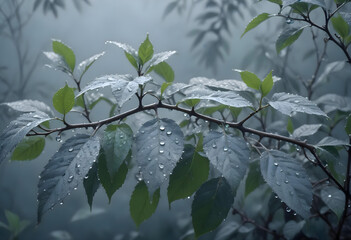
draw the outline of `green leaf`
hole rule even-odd
[[[343,192],[336,188],[331,186],[326,186],[328,187],[324,187],[321,191],[321,198],[326,205],[336,214],[339,219],[342,215],[344,210],[345,200],[345,196]]]
[[[285,6],[290,6],[297,3],[305,3],[313,5],[316,5],[321,7],[326,8],[326,6],[324,0],[283,0],[283,8],[287,7]]]
[[[270,18],[270,14],[266,13],[262,13],[260,14],[251,20],[249,24],[246,27],[244,32],[241,36],[241,38],[249,31],[256,27],[260,24],[266,20]]]
[[[295,112],[299,112],[309,114],[318,115],[326,117],[328,116],[313,102],[301,96],[287,93],[275,93],[272,97],[271,101],[269,101],[269,105],[283,114],[290,116]]]
[[[196,193],[192,205],[192,209],[191,213],[192,217],[192,221],[196,237],[198,237],[217,228],[223,221],[227,216],[228,212],[233,204],[234,197],[230,186],[224,177],[218,177],[210,180],[203,184],[200,188]]]
[[[162,119],[153,119],[143,124],[136,135],[135,142],[135,150],[133,154],[140,168],[140,173],[148,188],[151,196],[162,184],[172,172],[175,165],[181,157],[184,145],[183,133],[178,125],[171,119],[164,118]]]
[[[126,159],[130,151],[132,145],[133,139],[133,132],[131,128],[127,124],[123,123],[118,125],[110,125],[106,128],[102,142],[102,148],[104,152],[105,159],[110,177],[112,177],[118,172],[120,167]]]
[[[273,86],[273,83],[272,70],[265,78],[262,82],[260,89],[261,89],[262,95],[263,97],[267,95],[271,90]]]
[[[53,40],[52,44],[52,48],[55,53],[63,57],[63,58],[72,72],[74,71],[75,65],[75,61],[76,61],[74,53],[71,48],[70,48],[60,41],[58,40]]]
[[[351,115],[349,115],[347,119],[347,121],[345,126],[345,130],[348,135],[351,135]]]
[[[282,6],[283,3],[282,0],[268,0],[268,1],[279,5]]]
[[[160,91],[161,91],[161,97],[165,91],[168,87],[172,85],[172,82],[166,82],[162,83]]]
[[[145,40],[140,46],[138,51],[138,55],[141,61],[142,66],[143,65],[151,59],[154,53],[153,46],[151,42],[149,40],[149,36],[148,34]]]
[[[55,205],[63,203],[64,199],[82,182],[99,153],[100,144],[98,138],[87,135],[78,134],[66,140],[55,154],[51,158],[40,175],[40,178],[38,186],[38,224],[41,220],[43,214],[52,209]]]
[[[18,161],[31,160],[37,158],[42,152],[45,146],[45,139],[42,137],[33,136],[35,137],[25,137],[17,146],[14,151],[12,155],[11,160],[20,160]]]
[[[101,57],[105,54],[105,52],[101,52],[103,53],[97,54],[83,61],[78,65],[77,70],[77,77],[78,75],[80,80],[81,79],[91,66]]]
[[[247,197],[247,196],[261,185],[264,183],[263,179],[260,173],[260,171],[259,162],[257,161],[250,164],[249,171],[246,179],[245,186],[245,197]]]
[[[15,238],[29,225],[29,221],[23,220],[22,222],[19,217],[19,216],[11,212],[12,211],[5,210],[5,214],[8,224],[8,226],[5,225],[10,232],[12,233],[14,238]]]
[[[207,180],[209,172],[209,162],[207,158],[202,156],[192,145],[185,145],[184,152],[180,161],[179,161],[174,169],[169,181],[168,192],[167,192],[169,204],[176,200],[185,198],[190,196]]]
[[[158,205],[159,200],[160,196],[160,189],[157,189],[153,194],[153,195],[152,199],[149,198],[149,194],[148,189],[144,181],[140,181],[136,186],[135,189],[132,194],[130,201],[130,213],[136,225],[138,226],[144,221],[150,217],[151,217],[154,212],[155,212]]]
[[[260,90],[261,82],[261,80],[253,73],[246,71],[240,71],[240,74],[242,79],[248,87],[249,87],[256,90]]]
[[[276,49],[277,53],[280,53],[280,51],[294,43],[300,36],[306,26],[299,28],[289,28],[283,31],[278,38],[276,42]]]
[[[313,135],[313,134],[317,133],[319,129],[322,125],[323,124],[305,124],[296,129],[294,131],[292,134],[293,137],[295,138],[299,138]]]
[[[249,162],[250,152],[247,146],[245,141],[241,138],[228,135],[227,134],[214,131],[210,131],[204,138],[203,147],[206,154],[213,166],[225,177],[232,188],[233,189],[237,188],[240,182],[244,178]]]
[[[104,151],[102,148],[98,159],[98,174],[100,181],[101,184],[105,190],[106,193],[108,197],[110,203],[113,195],[124,183],[128,172],[128,168],[126,164],[127,163],[123,163],[115,174],[111,177],[108,170],[107,163]]]
[[[125,55],[128,60],[135,69],[138,70],[138,64],[136,59],[129,53],[125,51]]]
[[[68,86],[66,83],[65,87],[62,88],[57,91],[53,97],[53,105],[56,110],[60,113],[64,115],[68,113],[73,107],[75,103],[74,89],[69,87]]]
[[[87,197],[88,203],[90,207],[90,212],[92,209],[93,198],[100,185],[100,181],[98,177],[98,165],[95,161],[95,163],[93,163],[92,167],[84,178],[83,184],[84,186],[85,192]]]
[[[167,82],[173,82],[174,80],[174,72],[170,65],[165,62],[162,62],[158,64],[153,68],[155,72],[159,75]]]
[[[339,34],[342,39],[345,39],[349,34],[349,30],[350,26],[348,24],[343,18],[340,14],[337,16],[335,16],[331,18],[331,20],[333,27],[338,34]]]
[[[287,240],[294,239],[294,238],[302,229],[306,222],[304,220],[299,222],[293,221],[295,220],[290,220],[284,225],[283,232],[283,233]]]
[[[291,118],[288,119],[287,130],[289,134],[293,134],[294,130],[293,122],[292,122]]]
[[[300,161],[283,152],[275,150],[271,150],[263,153],[260,159],[261,172],[264,179],[271,188],[286,205],[304,218],[308,218],[310,215],[310,210],[312,202],[312,186],[308,178],[308,176]]]

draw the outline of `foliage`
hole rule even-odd
[[[34,11],[37,10],[42,4],[42,9],[45,15],[47,12],[51,12],[55,17],[58,17],[58,8],[65,9],[66,5],[66,1],[64,0],[35,0],[33,5],[33,9]],[[73,3],[76,9],[80,11],[81,11],[82,7],[82,3],[86,4],[90,4],[90,0],[73,0]]]
[[[349,237],[351,188],[350,183],[351,158],[350,119],[351,108],[349,98],[329,93],[313,101],[316,86],[325,82],[326,75],[350,65],[349,40],[350,26],[341,10],[349,1],[335,1],[332,11],[328,10],[324,1],[311,0],[291,1],[270,0],[271,4],[277,4],[279,13],[273,14],[261,14],[252,20],[244,31],[243,36],[265,21],[276,17],[303,23],[301,27],[285,27],[276,42],[275,49],[279,53],[293,45],[308,28],[313,28],[327,35],[327,41],[334,43],[347,60],[328,63],[322,73],[305,83],[306,95],[279,91],[278,79],[270,69],[262,80],[253,72],[238,70],[243,81],[209,79],[202,77],[191,79],[188,84],[174,83],[175,75],[170,65],[165,62],[175,51],[156,53],[148,34],[137,50],[126,44],[113,41],[107,41],[122,50],[137,75],[125,74],[104,75],[81,87],[81,81],[85,73],[104,53],[98,54],[76,65],[76,57],[73,50],[61,41],[53,40],[53,52],[45,52],[53,67],[65,73],[71,80],[53,96],[53,106],[59,114],[54,117],[51,109],[47,105],[27,100],[2,104],[21,113],[0,135],[0,164],[12,152],[12,160],[32,159],[40,155],[44,148],[43,143],[51,140],[42,136],[55,135],[59,150],[50,159],[41,174],[38,187],[38,224],[46,212],[57,205],[62,204],[66,197],[83,182],[89,204],[92,208],[94,195],[99,187],[103,187],[109,200],[126,181],[133,181],[127,173],[135,173],[136,183],[130,201],[130,215],[138,227],[155,212],[164,189],[167,188],[168,203],[193,196],[191,212],[193,230],[185,235],[199,237],[218,228],[217,239],[267,239],[269,235],[277,239],[331,238],[340,239]],[[92,110],[102,98],[110,107],[110,117],[93,122],[90,116]],[[147,113],[153,117],[137,128],[128,123],[140,112]],[[325,26],[320,26],[310,18],[311,11],[322,11],[325,16]],[[97,90],[109,86],[113,98],[92,94]],[[85,134],[72,134],[63,143],[61,133],[84,128]],[[73,107],[84,117],[84,121],[79,122],[69,116],[76,114]],[[333,135],[333,129],[340,124],[343,130],[342,135]],[[318,53],[316,70],[322,67],[320,57]],[[142,103],[146,97],[156,100],[149,104]],[[60,125],[56,128],[50,127],[52,122]],[[130,107],[135,99],[137,104],[135,108]],[[217,7],[217,1],[208,1]],[[173,120],[181,118],[180,122]]]

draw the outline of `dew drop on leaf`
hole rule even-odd
[[[286,212],[290,213],[291,211],[292,210],[288,207],[286,207]]]
[[[68,151],[71,152],[73,151],[73,148],[69,148]]]
[[[163,131],[165,130],[165,127],[164,126],[160,126],[160,130]]]
[[[164,169],[164,164],[160,163],[159,166],[159,167],[161,170]]]
[[[274,166],[278,166],[280,164],[276,162],[275,161]]]
[[[160,141],[159,145],[160,144],[162,146],[166,145],[165,144],[165,142],[164,141]]]
[[[73,175],[69,177],[67,181],[69,182],[67,183],[71,183],[73,181],[74,177]]]
[[[171,135],[173,133],[171,131],[167,131],[166,133],[167,135]]]

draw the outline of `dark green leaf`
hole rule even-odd
[[[105,159],[110,177],[112,177],[118,172],[121,165],[122,165],[129,153],[132,145],[133,139],[133,132],[131,128],[126,124],[124,123],[119,125],[109,125],[105,131],[104,136],[102,142],[102,148],[104,152]]]
[[[227,216],[228,212],[233,204],[234,197],[230,186],[224,177],[218,177],[210,180],[203,184],[200,188],[196,193],[192,205],[192,221],[195,232],[196,237],[197,237],[213,230],[219,226]]]
[[[154,71],[159,75],[167,82],[173,82],[174,80],[174,72],[170,65],[165,62],[162,62],[154,66]]]
[[[144,221],[150,217],[151,217],[154,212],[155,212],[158,205],[159,200],[160,196],[160,189],[158,189],[154,192],[152,196],[154,196],[150,200],[148,189],[144,181],[140,181],[136,186],[135,189],[132,194],[130,202],[130,213],[133,219],[137,226],[138,226]]]
[[[199,154],[199,153],[193,146],[189,145],[185,145],[184,152],[180,161],[179,161],[174,169],[169,181],[168,192],[167,191],[169,204],[176,200],[188,197],[192,195],[203,183],[207,180],[209,172],[209,163],[208,159]]]
[[[305,124],[299,127],[300,128],[295,129],[292,135],[295,138],[299,138],[313,135],[313,134],[317,133],[319,129],[322,125],[323,124]]]
[[[18,161],[31,160],[37,158],[42,152],[45,146],[45,139],[41,137],[35,136],[33,137],[25,137],[16,147],[12,155],[11,160],[20,160]]]
[[[102,148],[98,159],[98,174],[100,181],[101,184],[105,190],[110,202],[113,195],[123,184],[125,181],[128,170],[126,163],[123,163],[115,174],[111,177],[109,172],[108,169],[104,151]]]
[[[298,159],[294,159],[289,155],[283,152],[275,150],[267,151],[262,154],[260,163],[261,167],[261,172],[263,177],[267,183],[278,196],[286,205],[304,218],[308,218],[310,215],[310,210],[312,202],[312,187],[307,174],[301,163]]]
[[[339,15],[331,18],[331,20],[333,27],[338,34],[339,34],[342,39],[346,38],[349,34],[349,30],[350,26],[348,24],[343,18],[341,15]]]
[[[345,130],[348,135],[351,135],[351,115],[349,115],[346,121]]]
[[[275,93],[272,97],[271,101],[269,101],[269,105],[284,114],[287,115],[291,116],[294,112],[299,112],[309,114],[319,115],[327,117],[327,116],[316,104],[305,98],[301,96],[287,93]]]
[[[249,162],[250,152],[245,142],[242,138],[234,137],[221,132],[211,131],[205,136],[203,146],[204,150],[212,165],[216,167],[227,180],[233,190],[239,185],[240,181],[244,178]]]
[[[153,46],[149,40],[149,37],[148,34],[145,40],[140,46],[138,51],[138,55],[141,61],[142,66],[143,65],[147,62],[152,58],[154,53]]]
[[[69,67],[72,73],[74,71],[75,65],[75,57],[74,53],[71,48],[70,48],[60,41],[58,40],[53,40],[52,44],[52,48],[55,53],[63,57],[63,58]]]
[[[287,132],[288,130],[289,134],[293,134],[294,130],[293,122],[292,121],[290,117],[288,120],[287,128]]]
[[[134,56],[125,51],[125,55],[128,60],[135,69],[138,70],[138,64],[137,60],[133,57]]]
[[[22,115],[15,120],[12,121],[0,134],[0,164],[6,158],[8,154],[12,152],[15,147],[19,144],[29,131],[44,122],[52,119],[46,114],[42,112],[36,112],[34,113],[27,113]]]
[[[49,161],[40,175],[40,178],[38,186],[38,200],[39,204],[38,209],[38,222],[40,222],[43,215],[45,213],[59,203],[62,204],[64,199],[81,183],[99,154],[100,143],[98,138],[80,134],[67,140],[53,156]]]
[[[336,188],[331,186],[326,186],[328,187],[324,187],[321,191],[321,198],[326,205],[337,215],[339,219],[342,215],[344,210],[345,200],[345,196],[343,192]]]
[[[264,79],[262,82],[261,86],[260,87],[262,94],[263,97],[267,95],[271,90],[273,86],[273,83],[272,70]]]
[[[242,79],[248,87],[258,90],[260,90],[261,82],[261,80],[253,73],[246,71],[240,71],[240,74]]]
[[[283,4],[282,0],[267,0],[270,2],[277,4],[281,6]]]
[[[256,27],[260,24],[266,20],[270,18],[270,14],[266,13],[261,13],[261,14],[252,19],[248,25],[246,27],[244,33],[240,36],[242,37],[249,31]]]
[[[139,166],[142,176],[148,187],[151,197],[167,178],[172,171],[182,154],[183,148],[183,134],[180,128],[173,120],[164,118],[162,119],[153,119],[143,124],[136,135],[134,155]]]
[[[294,43],[300,36],[303,31],[303,30],[305,27],[306,26],[299,28],[289,28],[283,31],[278,38],[276,42],[276,50],[279,54],[280,52],[280,51]]]
[[[94,196],[100,185],[100,181],[98,177],[98,165],[95,161],[95,163],[93,163],[92,167],[84,178],[83,184],[87,198],[89,206],[90,206],[90,210],[92,210],[92,205]]]
[[[65,115],[66,114],[73,108],[75,102],[74,89],[69,87],[68,86],[66,83],[65,87],[62,88],[57,91],[53,97],[53,105],[56,110],[60,113]]]

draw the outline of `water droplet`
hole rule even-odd
[[[333,196],[330,194],[329,193],[328,198],[331,198]]]
[[[190,196],[188,196],[187,199],[190,199]]]
[[[297,215],[295,211],[293,214],[295,217]]]
[[[38,175],[38,178],[41,179],[41,175]]]
[[[69,148],[68,151],[71,152],[73,151],[73,148]]]
[[[148,161],[151,161],[151,158],[149,156]]]
[[[165,144],[165,142],[164,141],[160,141],[159,145],[160,144],[162,146],[166,145]]]
[[[164,169],[164,164],[160,163],[159,166],[159,167],[161,170]]]
[[[88,179],[89,177],[87,174],[84,178],[84,179]]]
[[[278,199],[278,197],[279,196],[275,195],[275,199]]]
[[[298,172],[296,172],[295,175],[298,176],[301,174]]]
[[[286,207],[286,212],[290,213],[291,211],[292,210],[288,207]]]
[[[62,200],[59,204],[62,205],[64,204]]]
[[[143,130],[139,131],[143,134],[146,132]]]
[[[73,181],[74,177],[72,174],[68,179],[68,181],[67,179],[68,183],[71,183]]]
[[[212,146],[213,148],[217,148],[217,146],[214,142]]]
[[[161,131],[164,131],[165,129],[165,127],[161,125],[160,128]]]
[[[223,150],[225,152],[229,151],[227,150],[229,149],[225,147]]]
[[[77,190],[77,187],[74,187],[74,190]]]
[[[124,135],[122,134],[121,133],[119,137],[122,139],[124,138]]]
[[[287,180],[285,180],[284,183],[286,183],[286,184],[290,182]]]
[[[278,166],[279,164],[280,163],[274,162],[274,166]]]
[[[166,133],[167,135],[171,135],[173,133],[171,131],[167,131]]]
[[[280,183],[278,182],[275,183],[279,186],[280,186]]]
[[[234,166],[237,168],[239,168],[239,165]]]
[[[148,174],[153,175],[153,172],[151,171],[148,172],[150,173]]]
[[[164,172],[163,176],[166,177],[167,176]]]
[[[57,143],[58,142],[62,142],[61,135],[57,135],[56,138]]]
[[[121,91],[121,88],[119,87],[118,86],[117,91]]]
[[[294,100],[294,103],[299,103],[301,101],[297,100]]]
[[[175,140],[175,144],[179,144],[179,141],[177,140]]]
[[[164,150],[159,150],[159,153],[162,154],[164,153]]]
[[[135,176],[137,180],[138,181],[142,181],[143,180],[142,176],[142,172],[140,172],[142,171],[138,172]]]
[[[46,192],[48,190],[44,189],[43,188],[43,192]]]

